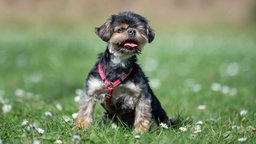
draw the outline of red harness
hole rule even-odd
[[[104,82],[107,87],[107,91],[105,95],[106,99],[106,104],[108,105],[112,105],[110,101],[112,95],[113,89],[114,88],[116,87],[124,81],[131,73],[133,69],[134,68],[130,68],[128,73],[126,74],[125,74],[118,79],[113,82],[110,81],[106,79],[106,76],[103,70],[101,63],[99,63],[98,66],[98,71],[100,75],[101,78]]]

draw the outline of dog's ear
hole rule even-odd
[[[155,34],[154,30],[153,30],[148,24],[147,29],[148,43],[150,43],[154,40]]]
[[[99,27],[97,27],[95,28],[95,32],[100,38],[106,42],[108,42],[112,34],[111,25],[115,17],[115,15],[113,15],[109,17],[104,24]]]

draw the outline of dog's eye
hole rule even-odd
[[[117,29],[118,34],[119,33],[122,33],[125,29],[121,27]]]

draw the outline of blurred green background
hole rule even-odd
[[[156,30],[156,36],[154,41],[146,46],[139,58],[139,63],[150,80],[150,84],[170,117],[172,117],[177,113],[181,113],[185,117],[191,117],[196,121],[200,120],[217,122],[215,126],[210,123],[206,124],[202,137],[197,137],[192,141],[197,144],[202,141],[211,143],[216,142],[236,142],[239,137],[247,137],[249,142],[253,142],[255,138],[255,122],[256,116],[255,112],[256,76],[256,0],[144,0],[140,1],[126,0],[21,0],[0,0],[0,106],[2,110],[0,114],[0,140],[7,143],[30,143],[38,139],[44,142],[53,142],[58,138],[70,143],[73,134],[79,133],[83,140],[92,142],[96,139],[91,138],[91,134],[104,142],[117,140],[121,143],[134,142],[132,132],[127,136],[127,132],[117,133],[112,128],[108,134],[106,128],[99,132],[102,128],[96,126],[95,131],[70,131],[75,124],[67,125],[62,120],[61,116],[69,116],[78,111],[77,98],[84,86],[84,81],[88,72],[95,62],[98,53],[105,50],[106,43],[99,39],[94,32],[94,28],[100,25],[112,14],[127,10],[136,12],[146,17],[150,22],[151,27]],[[189,132],[185,134],[172,130],[165,133],[155,131],[144,137],[140,142],[149,143],[170,142],[187,143],[191,141]],[[25,118],[31,123],[36,123],[47,132],[43,135],[26,130],[21,124]],[[231,126],[238,124],[241,128],[239,132],[230,132]],[[97,120],[102,114],[102,109],[97,106],[95,115]],[[53,118],[49,119],[43,114],[48,111],[53,112]],[[244,117],[239,115],[240,110],[245,110],[249,113]],[[5,111],[6,105],[12,105],[11,110]],[[62,109],[55,107],[60,104]]]
[[[248,0],[244,1],[240,0],[168,0],[154,1],[155,0],[146,1],[110,0],[95,1],[93,0],[57,0],[53,1],[47,0],[0,0],[0,16],[1,26],[28,28],[34,27],[39,28],[46,25],[55,27],[66,26],[68,29],[80,26],[93,26],[98,25],[111,14],[126,10],[134,11],[143,15],[149,19],[154,27],[165,29],[165,27],[170,28],[180,26],[218,26],[224,25],[229,26],[240,26],[251,25],[256,19],[256,5],[254,0]]]

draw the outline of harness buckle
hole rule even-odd
[[[106,93],[105,95],[106,101],[107,106],[108,105],[112,105],[110,99],[111,99],[111,95]]]

